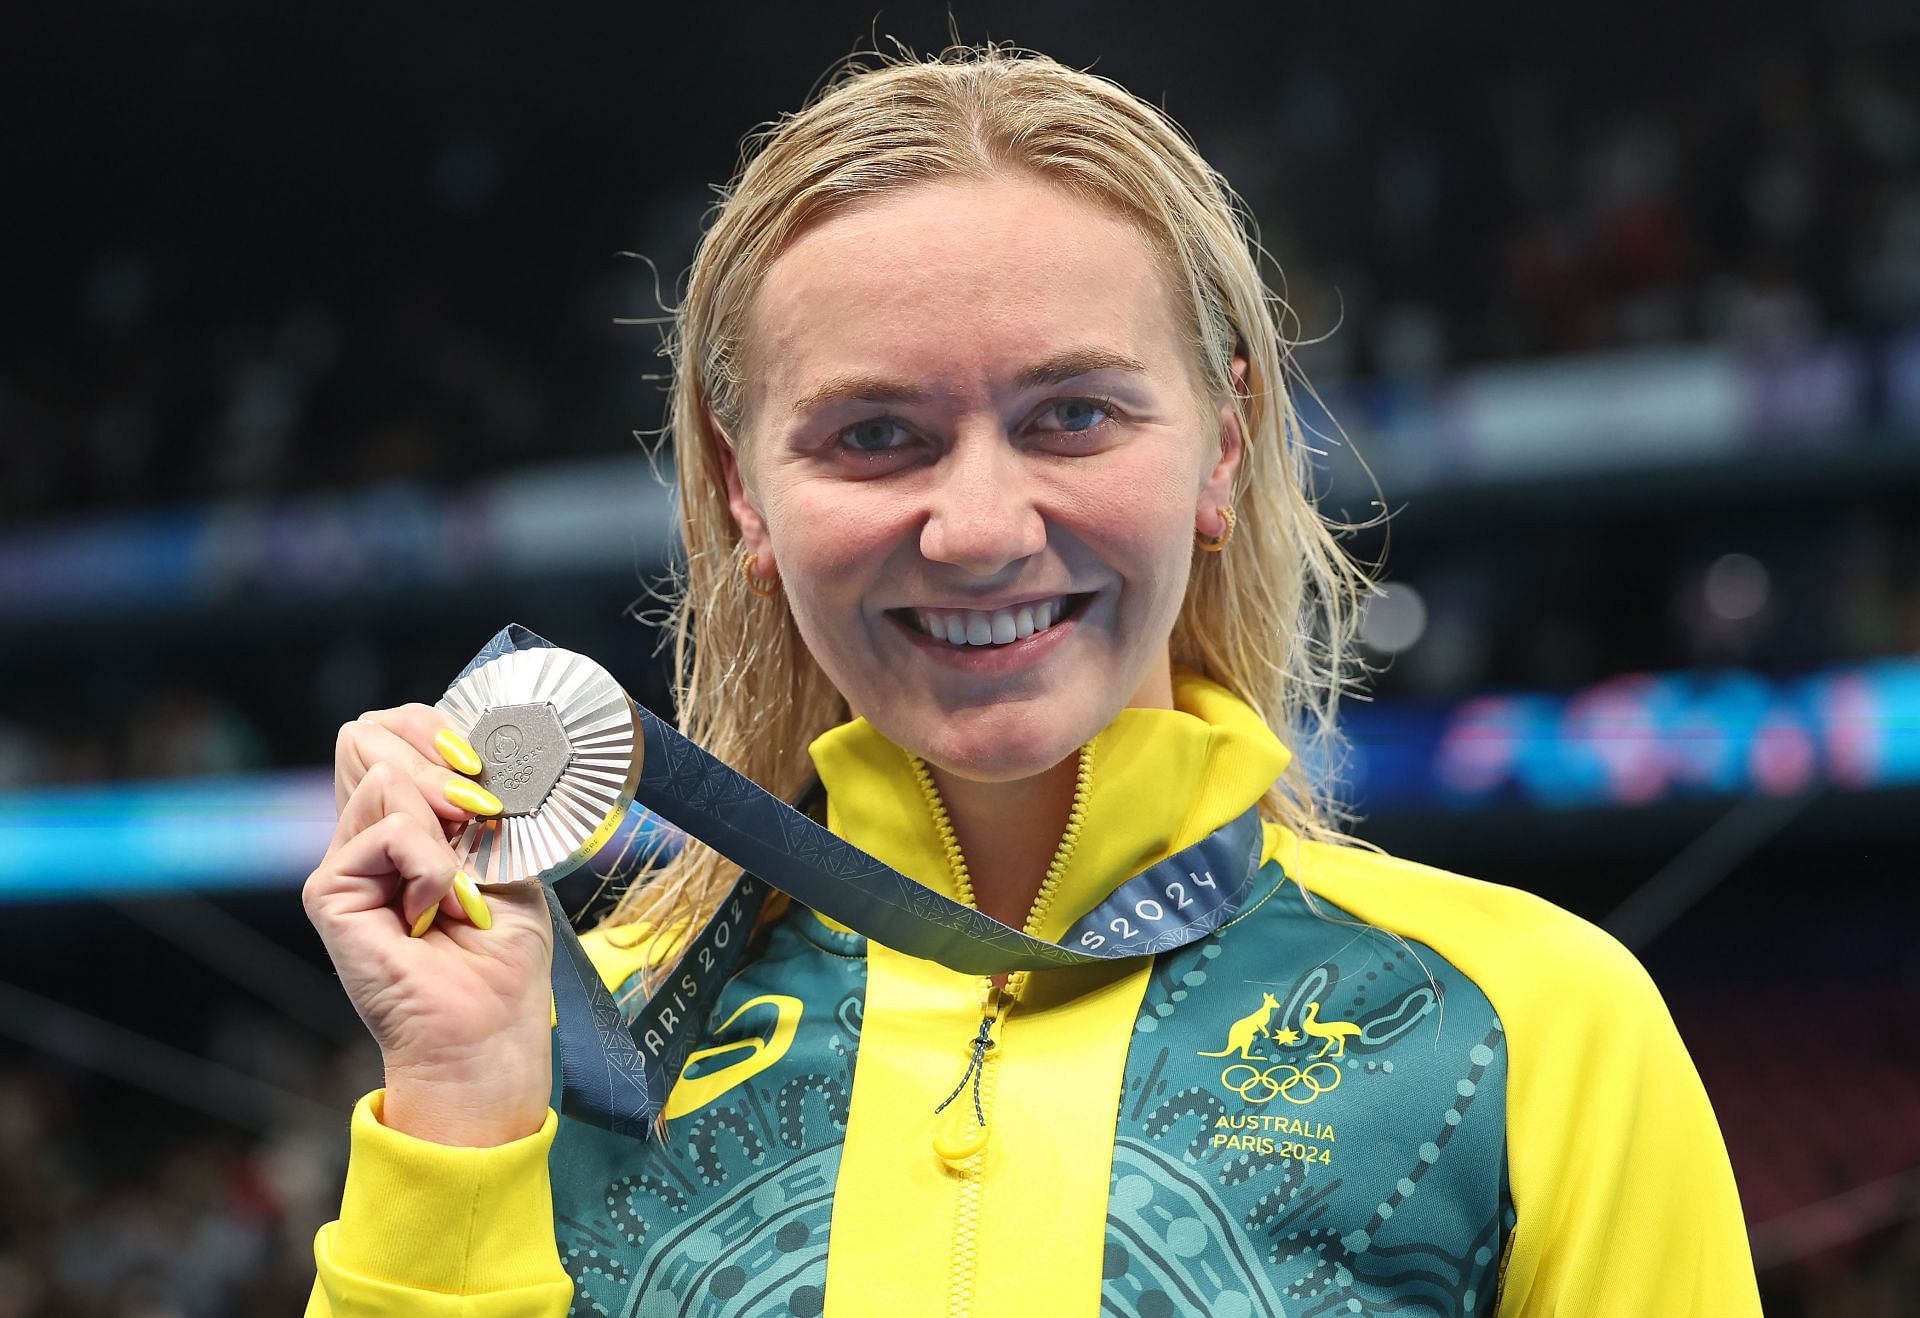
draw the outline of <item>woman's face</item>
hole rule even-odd
[[[950,774],[983,782],[1028,778],[1064,760],[1129,704],[1170,705],[1168,639],[1187,586],[1196,529],[1217,535],[1241,446],[1230,404],[1203,401],[1166,282],[1141,235],[1124,220],[1038,182],[1009,178],[921,185],[825,221],[802,234],[770,267],[749,318],[746,413],[728,471],[732,508],[761,575],[777,572],[806,645],[850,706],[890,739]]]

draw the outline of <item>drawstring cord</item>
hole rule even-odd
[[[986,1051],[994,1045],[990,1035],[995,1018],[988,1016],[982,1018],[978,1034],[970,1041],[971,1055],[967,1069],[953,1091],[935,1109],[936,1115],[946,1109],[967,1086],[969,1079],[972,1083],[972,1098],[977,1124],[983,1128],[986,1124],[981,1095],[981,1085],[984,1072],[984,1059]]]

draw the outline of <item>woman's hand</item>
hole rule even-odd
[[[543,1123],[551,1091],[550,969],[554,936],[539,883],[493,886],[484,896],[459,869],[448,832],[478,815],[498,813],[500,803],[464,775],[482,768],[472,749],[433,707],[414,704],[372,712],[342,727],[336,746],[338,825],[326,855],[304,885],[303,900],[353,1004],[381,1048],[387,1080],[382,1122],[396,1130],[444,1144],[488,1146],[527,1136]]]

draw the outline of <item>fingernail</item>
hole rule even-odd
[[[434,922],[439,908],[437,899],[433,904],[429,905],[416,920],[411,929],[411,936],[417,938],[422,936]]]
[[[493,918],[484,898],[465,871],[455,873],[452,886],[454,894],[470,920],[477,929],[486,930],[492,926]]]
[[[434,736],[434,744],[447,764],[462,773],[472,775],[480,773],[484,766],[470,742],[458,732],[451,729],[444,729]]]
[[[485,815],[498,815],[503,809],[502,802],[486,789],[466,779],[454,779],[447,782],[445,790],[448,800],[459,807]]]

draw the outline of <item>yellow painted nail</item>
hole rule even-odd
[[[454,779],[447,782],[445,792],[448,800],[457,806],[484,815],[498,815],[503,809],[502,802],[490,792],[477,784],[465,779]]]
[[[434,743],[446,764],[462,773],[472,775],[479,774],[484,766],[470,742],[454,729],[445,729],[435,734]]]
[[[440,904],[436,901],[424,910],[414,923],[411,929],[411,936],[418,938],[424,935],[436,918]]]
[[[483,897],[471,879],[463,870],[453,877],[453,892],[466,914],[475,927],[482,930],[489,929],[493,923],[491,912]]]

